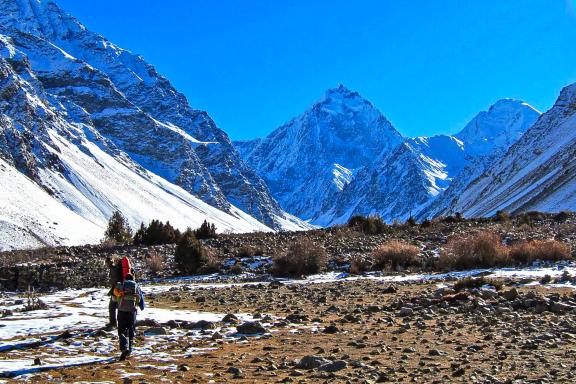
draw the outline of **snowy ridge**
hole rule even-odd
[[[65,112],[67,120],[90,125],[95,133],[108,141],[143,168],[155,173],[219,209],[233,213],[235,205],[273,229],[282,229],[282,223],[290,222],[290,228],[298,227],[305,228],[305,224],[284,213],[270,194],[265,184],[242,160],[225,133],[219,129],[205,112],[192,109],[184,96],[175,90],[168,81],[140,56],[120,48],[103,37],[86,29],[80,22],[64,12],[52,1],[1,0],[0,5],[0,31],[30,66],[32,76],[40,82],[53,108]]]
[[[562,90],[554,106],[547,112],[501,157],[483,174],[468,185],[462,194],[453,203],[449,211],[458,211],[467,216],[492,216],[498,209],[513,212],[536,210],[553,212],[576,209],[576,136],[576,84],[572,84]]]

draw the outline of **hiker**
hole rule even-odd
[[[123,282],[128,273],[133,273],[129,260],[125,256],[121,259],[119,259],[108,256],[106,259],[106,264],[109,269],[109,279],[110,289],[108,293],[110,297],[109,306],[109,321],[105,326],[111,328],[117,326],[117,300],[113,292],[118,282]]]
[[[109,321],[106,325],[106,327],[116,327],[117,325],[116,315],[117,307],[117,301],[115,296],[113,292],[118,282],[121,282],[121,271],[118,266],[118,264],[112,257],[108,256],[106,259],[106,265],[109,270],[109,283],[110,289],[107,296],[110,296],[109,307]]]
[[[114,294],[117,300],[117,305],[118,309],[117,320],[119,341],[119,345],[121,352],[120,360],[124,360],[131,354],[133,346],[133,342],[135,334],[137,307],[144,311],[144,299],[143,294],[135,280],[132,274],[126,274],[124,282],[118,282],[114,290]]]

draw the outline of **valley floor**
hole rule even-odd
[[[179,382],[219,383],[324,382],[467,382],[497,383],[502,382],[574,382],[576,372],[576,299],[574,295],[576,266],[565,263],[552,266],[523,269],[507,269],[438,275],[411,275],[351,277],[332,273],[302,280],[266,283],[204,283],[200,281],[168,281],[144,285],[149,307],[140,314],[136,350],[127,362],[119,362],[114,331],[103,328],[107,314],[107,298],[105,289],[64,290],[40,296],[47,309],[23,312],[19,310],[27,304],[27,297],[4,292],[0,299],[0,373],[6,380],[29,382],[98,382],[102,383]],[[483,275],[503,283],[504,287],[497,291],[488,286],[478,289],[452,290],[455,279],[468,275]]]

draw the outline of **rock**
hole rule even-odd
[[[167,335],[167,332],[165,328],[161,327],[150,327],[152,328],[148,328],[145,332],[145,335],[151,336],[166,335]]]
[[[277,289],[285,285],[280,281],[278,280],[274,280],[269,283],[268,287],[272,289]]]
[[[231,323],[235,324],[239,322],[239,319],[233,314],[228,314],[224,316],[224,317],[221,321],[226,324],[230,324]]]
[[[267,330],[258,322],[246,322],[242,324],[237,326],[237,333],[242,334],[250,335],[255,334],[262,334],[267,332]]]
[[[38,357],[37,357],[34,359],[33,366],[39,366],[43,365],[43,364],[40,358]]]
[[[410,308],[406,307],[402,307],[398,313],[398,316],[401,317],[408,317],[413,315],[413,310]]]
[[[323,331],[323,333],[330,334],[334,334],[340,332],[340,331],[336,326],[336,325],[331,324],[333,325],[326,326]]]
[[[218,340],[223,338],[223,335],[217,331],[213,333],[211,337],[212,340]]]
[[[318,370],[323,371],[330,372],[334,372],[347,368],[347,362],[343,360],[337,360],[326,364],[324,364],[318,367]]]
[[[320,356],[314,355],[308,355],[306,356],[305,356],[296,364],[296,368],[307,369],[312,369],[317,368],[323,365],[331,363],[331,361],[324,358]]]
[[[555,302],[550,305],[550,311],[554,313],[564,313],[570,311],[571,311],[575,308],[571,306],[570,305],[558,302]]]
[[[177,371],[181,371],[185,372],[190,370],[189,366],[185,364],[181,364],[179,365],[178,365],[177,369],[179,370]]]
[[[204,320],[201,320],[195,323],[195,328],[198,329],[204,330],[208,329],[212,329],[216,328],[215,324],[212,322]]]
[[[180,325],[177,321],[173,320],[171,320],[167,322],[166,321],[165,325],[170,328],[179,328],[180,326]]]
[[[155,320],[151,319],[142,319],[144,320],[140,320],[136,321],[136,326],[139,327],[143,326],[146,327],[161,327],[161,324]]]
[[[390,285],[388,286],[382,290],[382,293],[389,294],[395,293],[397,292],[397,288],[394,285]]]
[[[506,300],[511,301],[515,300],[519,295],[519,293],[516,288],[512,288],[512,289],[502,292],[501,294]]]
[[[236,367],[233,366],[228,368],[227,373],[230,373],[236,376],[238,376],[242,374],[242,370]]]
[[[439,356],[443,353],[442,352],[436,349],[431,349],[428,351],[428,355],[431,356]]]

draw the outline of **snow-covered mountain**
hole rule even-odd
[[[267,183],[274,196],[286,211],[304,219],[311,219],[318,215],[323,204],[334,199],[352,179],[355,172],[369,164],[384,153],[388,153],[402,142],[402,137],[382,114],[370,102],[341,85],[327,91],[320,100],[315,103],[301,115],[277,129],[264,139],[236,144],[245,159]]]
[[[467,184],[471,177],[480,169],[484,170],[493,158],[507,149],[514,142],[536,121],[540,113],[526,103],[518,100],[502,99],[491,106],[488,111],[482,111],[468,123],[464,129],[454,136],[444,135],[425,137],[409,138],[392,153],[386,154],[361,172],[342,192],[331,207],[325,205],[323,215],[313,221],[318,224],[325,225],[345,222],[353,215],[379,215],[389,222],[396,219],[402,221],[411,216],[422,217],[421,212],[425,210],[438,199],[444,199],[444,195],[451,185]]]
[[[381,215],[386,221],[404,220],[411,215],[416,216],[431,205],[454,181],[467,185],[471,177],[482,172],[490,161],[506,150],[537,120],[539,112],[520,100],[505,99],[498,101],[487,111],[481,112],[456,135],[439,135],[431,137],[403,138],[372,104],[355,93],[341,86],[327,92],[325,96],[302,115],[279,128],[264,139],[235,143],[238,150],[246,160],[268,184],[273,194],[285,210],[318,225],[325,226],[346,222],[352,215]]]
[[[61,10],[54,2],[47,0],[0,0],[0,32],[11,39],[11,44],[26,56],[32,70],[46,91],[67,111],[69,119],[89,124],[141,166],[182,187],[189,192],[221,210],[230,211],[233,204],[272,228],[281,229],[286,221],[294,221],[290,228],[297,227],[300,223],[284,213],[269,192],[265,184],[242,160],[225,133],[217,127],[207,113],[192,109],[184,96],[173,88],[169,82],[141,57],[118,47],[103,37],[86,29],[81,23]]]
[[[119,208],[134,224],[156,218],[170,221],[180,226],[195,225],[206,219],[215,222],[220,230],[240,231],[307,228],[302,221],[283,212],[262,181],[240,157],[225,133],[219,129],[205,112],[192,109],[183,95],[179,93],[142,58],[118,47],[99,35],[91,32],[51,1],[25,0],[0,0],[0,156],[3,168],[2,178],[3,206],[11,202],[19,209],[18,196],[7,197],[7,191],[25,190],[37,195],[41,189],[30,187],[34,183],[56,200],[53,211],[71,210],[67,214],[79,223],[86,220],[101,229],[112,211]],[[34,204],[29,201],[30,211],[22,210],[22,217],[0,211],[0,220],[7,226],[30,232],[29,237],[56,240],[53,225],[32,227],[27,224],[34,219]],[[75,243],[80,239],[71,235],[61,243]],[[13,178],[15,169],[27,178]],[[87,233],[82,239],[95,240]]]
[[[451,195],[451,202],[443,206],[440,212],[445,214],[460,212],[467,216],[489,216],[501,209],[512,213],[533,210],[556,212],[562,210],[576,210],[576,83],[563,89],[553,107],[541,116],[535,124],[503,155],[495,159],[481,176],[474,179],[458,193]]]
[[[226,213],[205,203],[184,190],[138,165],[110,141],[103,137],[92,125],[73,121],[64,107],[46,91],[30,67],[27,56],[10,43],[10,38],[0,34],[0,234],[0,249],[32,247],[44,245],[89,243],[101,240],[106,223],[114,210],[119,209],[127,216],[133,227],[154,218],[169,220],[178,227],[199,226],[204,219],[214,222],[220,231],[243,231],[270,230],[265,225],[233,206]]]

